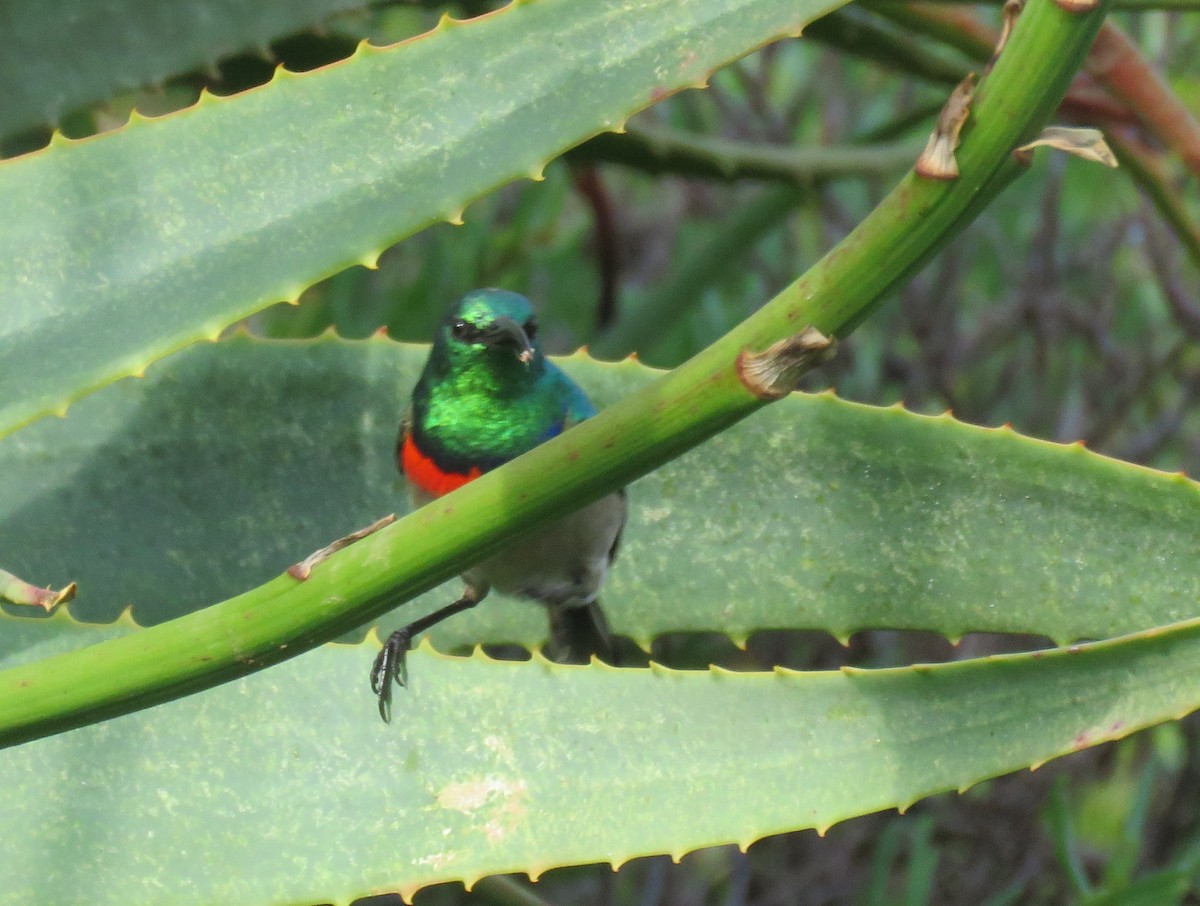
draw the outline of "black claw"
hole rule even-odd
[[[386,724],[390,721],[392,693],[392,680],[397,686],[405,687],[407,682],[406,656],[411,646],[412,632],[406,627],[391,633],[375,660],[370,675],[370,683],[372,691],[377,697],[380,716]]]
[[[380,714],[385,723],[389,722],[392,691],[392,680],[403,688],[407,683],[406,656],[412,645],[413,638],[450,616],[475,606],[486,593],[486,588],[481,590],[469,588],[459,600],[392,633],[376,658],[370,676],[371,689],[378,698]]]

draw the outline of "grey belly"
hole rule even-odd
[[[608,571],[614,546],[625,520],[626,500],[623,492],[607,496],[570,515],[554,520],[536,533],[489,557],[466,571],[462,579],[481,596],[491,590],[514,596],[533,599],[550,606],[584,606],[594,601]],[[432,498],[414,488],[412,492],[414,505],[422,505]]]

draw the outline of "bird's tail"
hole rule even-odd
[[[568,607],[552,607],[549,614],[551,639],[548,654],[556,662],[581,664],[588,663],[593,654],[603,661],[613,664],[614,648],[607,620],[599,603],[595,601],[585,605]]]

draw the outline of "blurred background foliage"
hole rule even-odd
[[[879,0],[818,20],[805,40],[775,44],[716,74],[709,88],[666,99],[630,123],[628,136],[602,136],[546,166],[543,180],[518,182],[470,206],[461,225],[439,223],[382,254],[377,269],[351,268],[309,289],[296,306],[280,305],[250,319],[254,334],[301,338],[330,330],[354,338],[384,330],[395,339],[426,341],[446,305],[471,288],[496,285],[529,294],[541,309],[544,338],[553,352],[587,345],[602,358],[634,353],[653,366],[672,367],[735,325],[821,256],[869,211],[916,155],[947,92],[979,53],[979,29],[929,27],[956,18],[997,29],[1001,10]],[[1138,463],[1200,475],[1200,194],[1195,171],[1118,116],[1111,116],[1138,157],[1116,172],[1056,155],[1043,155],[1035,168],[856,330],[832,362],[809,380],[853,400],[941,412],[984,425],[1010,424],[1025,434],[1087,446]],[[551,871],[530,894],[555,902],[641,904],[817,904],[1200,903],[1200,725],[1194,717],[968,790],[922,801],[906,815],[881,814],[848,821],[821,837],[810,831],[765,839],[744,854],[733,848],[636,860],[614,873],[605,865]],[[491,2],[369,4],[340,13],[318,27],[224,57],[213,65],[70,111],[59,124],[75,138],[123,125],[132,109],[154,116],[194,104],[201,89],[228,95],[267,81],[277,63],[302,71],[343,59],[363,39],[386,44],[424,32],[446,11],[462,19],[489,11]],[[951,659],[1028,646],[1031,640],[972,636],[955,645],[930,634],[875,632],[855,636],[848,649],[816,632],[760,633],[743,653],[721,637],[659,639],[654,656],[673,665],[875,666]],[[1118,13],[1116,20],[1187,108],[1200,107],[1200,6],[1179,0],[1172,9]],[[425,906],[513,896],[484,886],[474,895],[451,884],[416,896]],[[49,125],[0,136],[4,157],[35,150],[49,139]],[[1087,123],[1086,103],[1071,118]]]

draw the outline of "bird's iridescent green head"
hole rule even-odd
[[[498,289],[473,290],[452,307],[435,334],[432,350],[413,392],[410,427],[415,444],[443,470],[467,475],[473,469],[485,471],[529,450],[561,432],[569,420],[587,417],[595,412],[581,390],[542,354],[532,304],[522,295]]]
[[[543,359],[537,335],[537,322],[531,303],[523,295],[499,289],[481,289],[467,293],[449,312],[439,327],[434,343],[434,357],[444,357],[451,370],[458,371],[482,367],[508,371],[517,365],[528,368]]]

